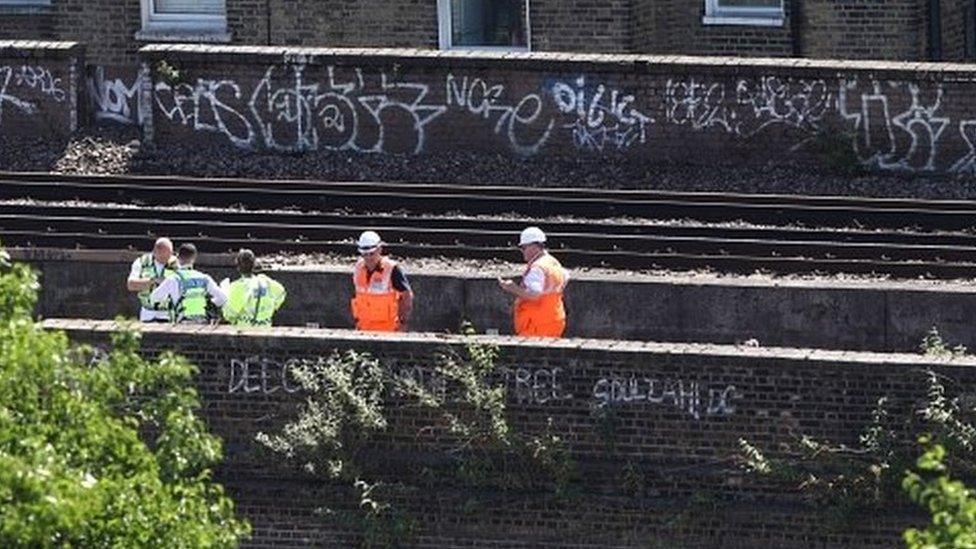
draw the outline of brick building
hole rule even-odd
[[[483,48],[546,51],[617,52],[907,60],[964,60],[976,58],[976,0],[421,0],[123,0],[0,0],[0,39],[69,40],[86,43],[90,62],[107,65],[131,63],[139,46],[148,42],[209,42],[254,45],[351,46],[442,48]]]

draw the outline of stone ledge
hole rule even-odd
[[[82,55],[85,51],[85,45],[79,42],[67,41],[41,41],[19,40],[0,40],[0,58],[19,57],[28,55],[41,57],[64,58]]]
[[[501,348],[519,348],[560,349],[583,352],[604,352],[614,354],[697,355],[705,358],[723,358],[801,361],[826,367],[857,365],[869,367],[898,365],[913,368],[921,368],[939,366],[976,367],[976,357],[950,358],[935,358],[917,354],[819,350],[794,348],[688,343],[667,343],[587,339],[554,339],[480,335],[468,337],[434,333],[402,333],[388,334],[359,332],[354,330],[287,327],[261,328],[241,328],[229,326],[203,326],[133,323],[140,333],[168,336],[270,338],[277,340],[310,340],[348,343],[363,342],[401,344],[425,344],[462,345],[468,342],[496,345]],[[114,321],[96,321],[80,319],[48,319],[39,323],[43,329],[76,332],[108,333],[120,330],[120,324]]]
[[[363,65],[384,65],[407,62],[414,66],[429,66],[442,68],[460,65],[467,67],[502,67],[513,69],[555,71],[608,71],[617,73],[658,74],[708,73],[713,74],[765,74],[781,72],[793,76],[817,75],[823,77],[824,73],[871,72],[878,78],[912,74],[914,78],[953,78],[976,79],[976,64],[842,60],[645,55],[635,54],[595,54],[548,52],[509,52],[438,50],[399,48],[332,48],[175,44],[152,44],[140,48],[139,55],[152,60],[176,56],[185,62],[245,64],[267,64],[290,63],[317,65],[340,63],[353,63]]]

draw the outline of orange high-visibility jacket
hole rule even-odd
[[[516,334],[522,336],[551,337],[561,337],[566,328],[566,315],[563,302],[563,293],[567,280],[566,272],[558,261],[547,252],[543,252],[527,266],[523,278],[534,267],[540,267],[545,275],[544,291],[541,295],[533,299],[517,298],[514,307],[514,318]]]
[[[365,331],[396,331],[399,327],[399,317],[398,313],[400,292],[396,291],[392,284],[392,276],[396,262],[383,257],[377,270],[368,274],[363,258],[357,261],[353,276],[356,295],[351,301],[351,309],[356,322],[357,329]]]

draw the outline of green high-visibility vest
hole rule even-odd
[[[273,315],[285,300],[287,293],[281,284],[265,275],[261,274],[252,276],[243,276],[231,284],[228,290],[228,300],[223,309],[224,318],[232,324],[240,326],[261,325],[271,325]]]
[[[176,273],[177,267],[177,263],[175,258],[171,258],[161,271],[157,271],[154,258],[151,253],[145,253],[140,258],[140,277],[146,279],[166,278]],[[138,298],[141,306],[146,309],[151,310],[165,310],[169,308],[168,300],[158,303],[152,301],[151,294],[158,285],[154,283],[148,288],[138,293]]]
[[[180,299],[174,306],[175,321],[180,322],[188,320],[197,320],[206,319],[208,298],[208,277],[204,274],[191,268],[182,268],[175,273],[179,284]]]

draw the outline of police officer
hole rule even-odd
[[[227,279],[221,282],[221,289],[224,289],[228,296],[227,302],[222,309],[222,314],[225,320],[236,326],[271,325],[273,315],[283,303],[287,295],[284,287],[278,282],[263,274],[254,274],[256,259],[252,250],[242,248],[236,258],[236,265],[241,277],[232,283]]]
[[[563,292],[568,282],[569,276],[558,261],[547,252],[545,245],[547,237],[539,227],[527,227],[520,235],[519,244],[526,266],[521,283],[499,278],[499,284],[504,291],[515,296],[514,313],[514,327],[517,335],[532,337],[561,337],[566,328],[566,315],[563,302]]]
[[[127,289],[131,292],[138,292],[138,298],[140,303],[139,320],[143,322],[166,322],[170,320],[168,302],[155,303],[151,298],[152,293],[163,281],[166,277],[175,273],[178,267],[177,260],[173,253],[173,242],[167,238],[159,238],[155,242],[151,253],[146,253],[133,261],[127,281]]]
[[[210,276],[194,269],[197,251],[193,244],[182,244],[178,253],[180,267],[175,273],[164,280],[153,292],[151,296],[152,301],[159,303],[168,301],[170,303],[171,321],[178,323],[205,324],[209,322],[207,312],[208,298],[216,307],[222,307],[227,300],[227,295]]]
[[[354,268],[353,279],[356,295],[351,301],[351,308],[357,329],[365,331],[380,331],[391,332],[405,329],[412,311],[413,293],[405,274],[397,263],[382,254],[383,241],[375,231],[364,231],[357,240],[357,247],[361,256]]]

